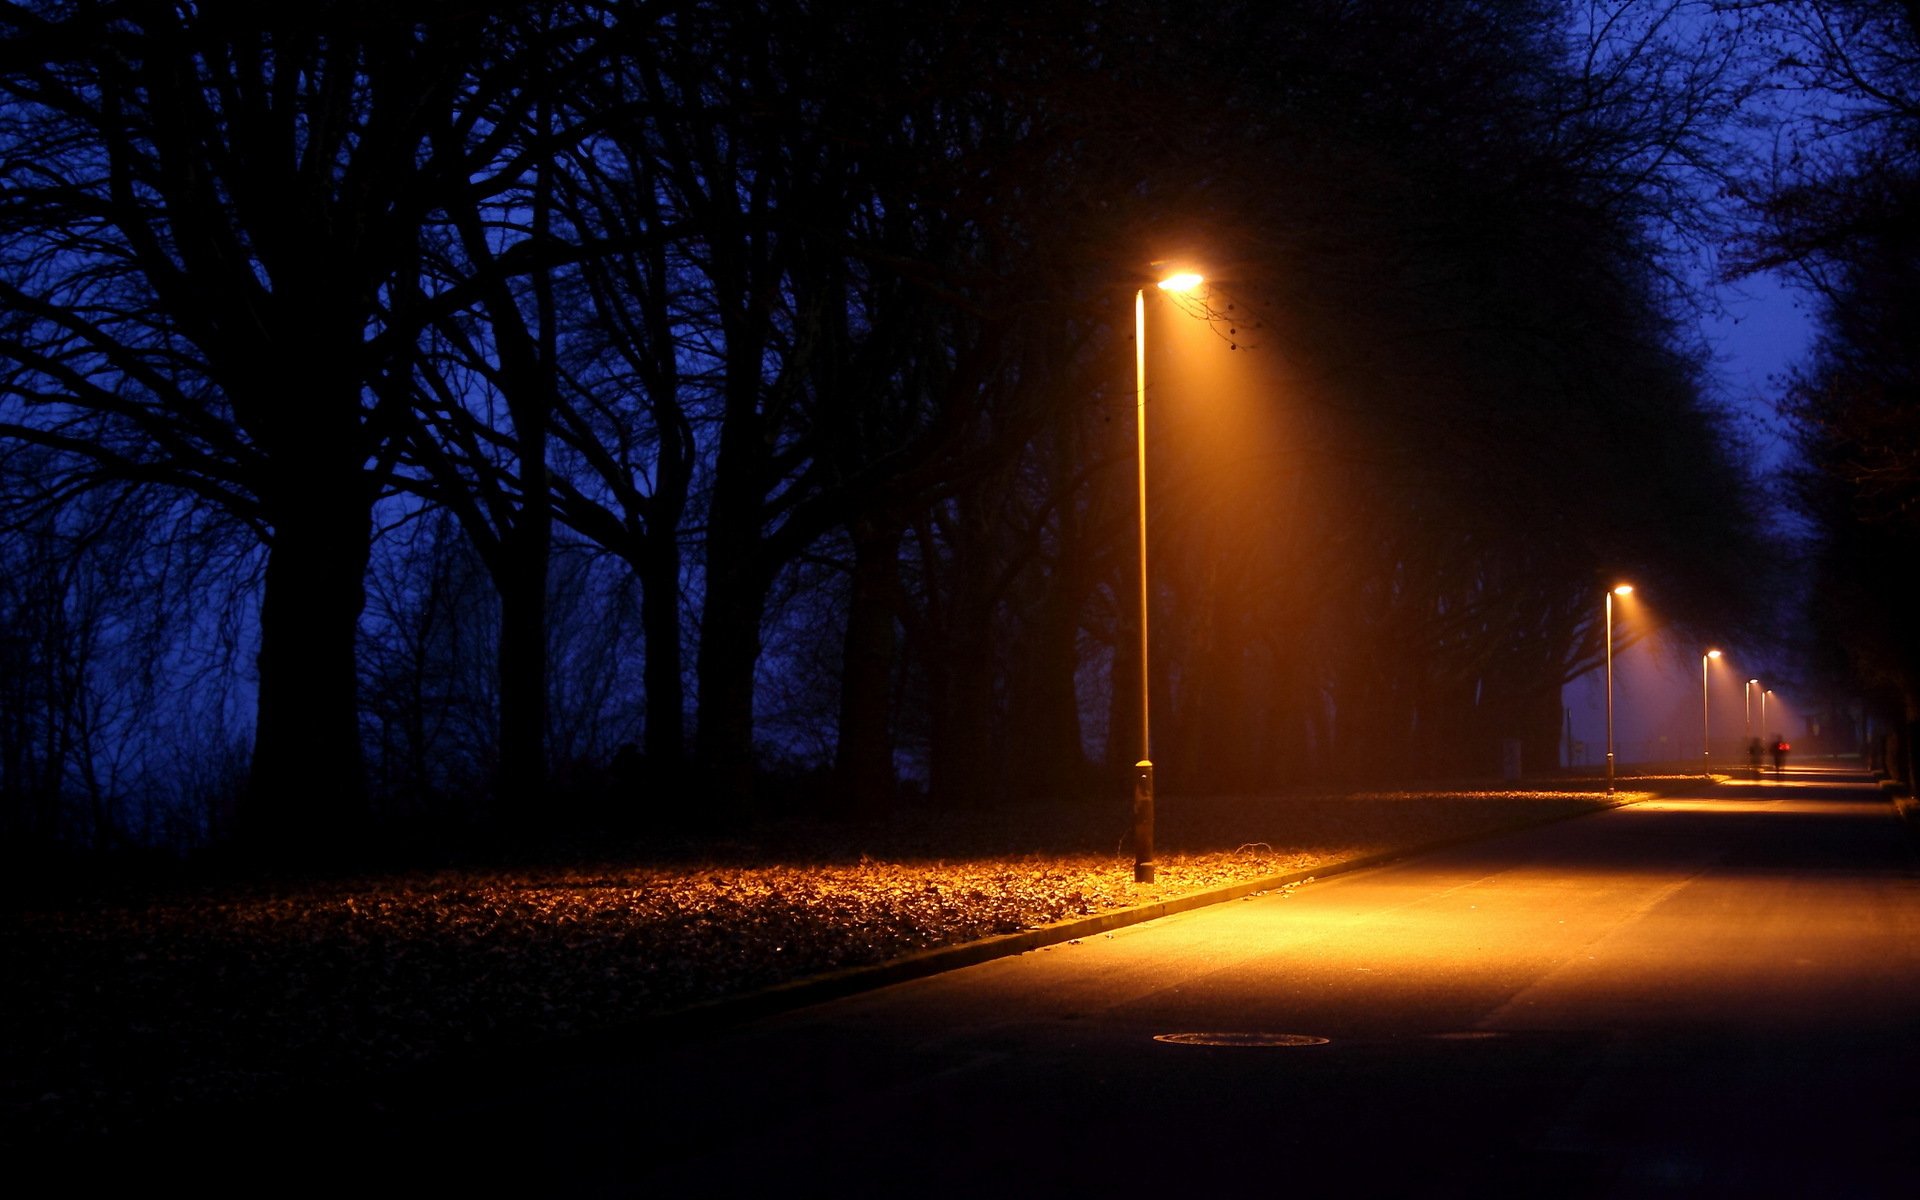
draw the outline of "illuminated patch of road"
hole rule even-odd
[[[1155,1035],[1154,1040],[1171,1044],[1234,1047],[1290,1047],[1328,1044],[1329,1039],[1310,1035],[1266,1032],[1192,1032]]]

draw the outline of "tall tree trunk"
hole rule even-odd
[[[236,818],[236,831],[244,844],[271,857],[315,860],[351,852],[364,833],[368,810],[358,718],[355,645],[370,549],[371,515],[358,470],[289,486],[274,513],[261,608],[256,727],[250,778]]]
[[[754,734],[755,671],[762,646],[762,629],[767,591],[758,562],[757,506],[749,495],[738,505],[717,494],[708,528],[707,576],[696,662],[697,700],[695,765],[706,788],[706,811],[694,815],[703,822],[730,826],[746,818],[751,810],[755,777]]]
[[[861,520],[853,526],[854,563],[843,653],[843,667],[835,768],[843,805],[866,816],[883,814],[890,809],[895,795],[894,740],[891,718],[894,675],[898,645],[895,628],[895,591],[897,586],[900,526],[887,522]]]
[[[1062,565],[1046,583],[1048,591],[1024,632],[1011,666],[1013,677],[1009,688],[1008,767],[1016,795],[1077,796],[1088,783],[1088,763],[1083,745],[1076,684],[1080,606],[1084,597],[1081,587],[1061,574],[1069,569]]]
[[[995,635],[995,599],[991,574],[1002,560],[995,542],[996,529],[990,516],[983,516],[974,495],[957,500],[950,535],[951,558],[944,570],[946,589],[927,659],[930,710],[929,790],[941,804],[951,807],[980,807],[998,799],[1005,793],[1007,769],[1003,747],[995,742],[995,674],[999,667]]]
[[[493,304],[496,329],[513,321],[502,342],[502,363],[516,383],[507,390],[522,484],[521,506],[499,549],[505,575],[497,581],[502,602],[499,656],[501,783],[506,810],[523,822],[544,820],[548,702],[548,585],[551,562],[553,517],[547,468],[549,429],[556,398],[557,327],[551,270],[542,268],[532,275],[536,322],[530,331],[512,297],[501,294]],[[554,166],[549,152],[536,167],[530,245],[544,249],[551,233]],[[535,144],[544,143],[551,133],[553,100],[546,78],[539,78]]]
[[[642,550],[637,567],[641,589],[641,618],[645,655],[643,674],[646,709],[644,748],[651,772],[666,778],[677,777],[686,753],[684,692],[680,610],[680,549],[672,531],[650,538]]]
[[[1004,795],[1008,765],[996,750],[993,737],[993,683],[991,663],[974,642],[964,637],[950,640],[939,664],[929,666],[933,708],[929,754],[930,791],[939,803],[950,808],[985,807]],[[962,626],[963,630],[978,628],[980,638],[985,636],[984,626]]]
[[[541,487],[542,499],[528,500],[503,538],[498,552],[503,568],[495,579],[501,602],[498,666],[500,693],[500,802],[503,815],[514,825],[540,820],[546,771],[545,740],[547,721],[547,590],[551,551],[551,516]],[[545,474],[535,465],[528,471],[536,480]]]

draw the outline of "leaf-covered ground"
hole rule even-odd
[[[1156,884],[1134,885],[1123,815],[1066,805],[960,816],[905,815],[885,825],[759,829],[752,838],[581,852],[535,864],[320,881],[206,885],[12,904],[0,920],[0,1052],[8,1144],[78,1142],[137,1132],[153,1115],[272,1094],[307,1080],[378,1076],[450,1055],[628,1026],[659,1014],[809,976],[1259,878],[1292,873],[1600,806],[1607,798],[1593,790],[1465,791],[1162,800]]]

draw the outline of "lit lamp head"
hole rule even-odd
[[[1204,277],[1196,273],[1188,272],[1182,272],[1170,276],[1158,282],[1157,286],[1161,289],[1172,292],[1189,292],[1195,289],[1204,281]]]
[[[1614,587],[1612,591],[1614,595],[1625,596],[1630,595],[1634,590],[1632,585],[1623,583]]]
[[[1718,659],[1722,657],[1722,652],[1717,649],[1710,649],[1706,652],[1705,657],[1711,659]]]

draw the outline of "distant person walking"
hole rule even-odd
[[[1756,779],[1760,777],[1762,768],[1763,748],[1761,739],[1757,736],[1750,739],[1748,754],[1751,768]]]
[[[1790,744],[1782,737],[1776,733],[1773,741],[1772,754],[1776,774],[1780,774],[1783,770],[1785,757],[1790,748]]]

